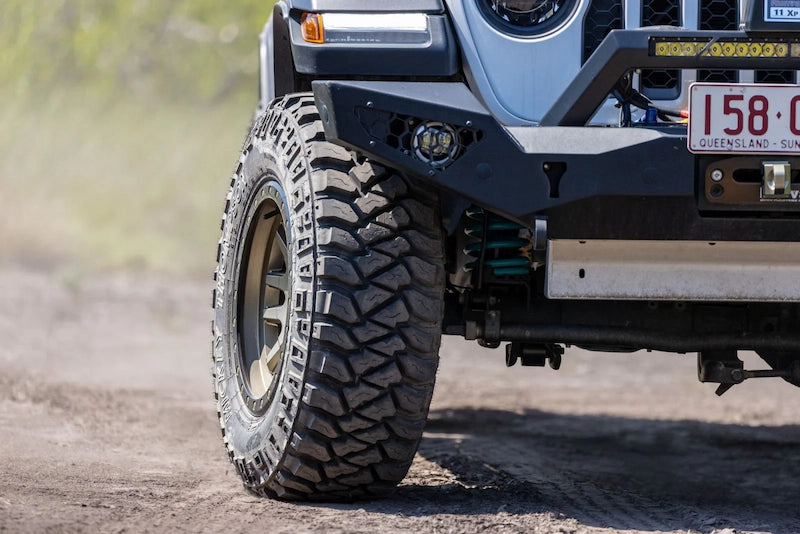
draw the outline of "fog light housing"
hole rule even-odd
[[[442,122],[426,121],[416,128],[412,137],[412,149],[415,157],[425,163],[435,167],[445,167],[454,161],[461,147],[460,141],[454,128]]]

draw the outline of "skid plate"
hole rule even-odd
[[[690,301],[763,302],[800,302],[800,243],[772,242],[634,241],[624,240],[548,240],[546,296],[553,299],[673,300]]]

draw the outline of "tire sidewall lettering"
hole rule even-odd
[[[275,474],[282,460],[280,452],[286,450],[286,441],[290,439],[302,392],[290,384],[289,375],[297,376],[302,384],[309,341],[302,325],[310,319],[311,284],[298,276],[296,266],[298,258],[297,243],[302,239],[313,239],[312,229],[302,221],[309,204],[310,191],[304,181],[294,182],[285,170],[289,154],[275,152],[283,139],[290,139],[297,134],[285,111],[281,109],[270,109],[255,121],[231,190],[228,210],[223,228],[215,307],[215,325],[224,325],[221,329],[215,326],[214,362],[217,379],[215,383],[221,419],[225,422],[229,449],[244,462],[234,462],[237,468],[253,464],[259,451],[265,451],[268,458],[266,469],[253,479],[254,484]],[[287,341],[277,389],[267,411],[260,417],[253,416],[244,399],[236,375],[240,358],[236,326],[232,311],[236,308],[237,279],[242,266],[241,250],[237,243],[243,242],[252,205],[270,179],[278,182],[284,203],[285,226],[290,234],[291,288],[286,299],[291,299]],[[301,309],[296,309],[294,302],[307,302]],[[308,162],[301,156],[302,164],[308,174]],[[282,124],[284,128],[274,128]]]

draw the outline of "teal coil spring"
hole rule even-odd
[[[491,213],[485,212],[482,208],[474,206],[465,211],[469,220],[465,228],[466,235],[476,240],[466,245],[465,253],[476,260],[467,265],[467,269],[474,270],[482,260],[483,267],[490,269],[495,276],[524,276],[529,274],[531,269],[531,261],[529,255],[525,253],[525,248],[530,249],[530,241],[520,236],[523,226]]]

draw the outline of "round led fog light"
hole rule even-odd
[[[428,121],[421,124],[414,132],[412,139],[412,147],[414,155],[420,160],[432,166],[441,167],[450,164],[455,158],[460,148],[460,143],[456,131],[449,125],[439,122]]]

